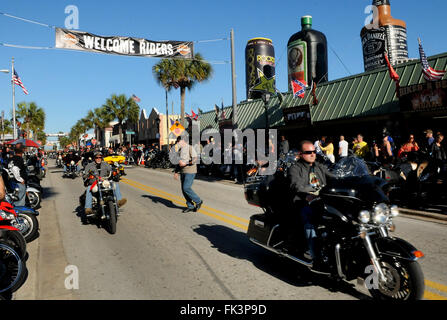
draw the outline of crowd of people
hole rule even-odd
[[[424,135],[417,136],[411,133],[405,140],[398,142],[385,130],[382,135],[380,141],[373,139],[367,141],[361,133],[352,138],[351,142],[348,142],[343,135],[339,137],[338,144],[335,146],[335,139],[326,136],[322,136],[314,142],[317,154],[327,157],[333,164],[339,158],[348,156],[350,150],[355,155],[368,161],[377,162],[384,164],[395,163],[405,157],[408,153],[420,151],[433,158],[441,166],[445,165],[447,160],[444,136],[441,132],[437,132],[435,136],[432,129],[428,129],[423,132]]]

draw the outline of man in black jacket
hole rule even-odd
[[[290,178],[290,188],[294,195],[293,201],[296,207],[300,209],[301,217],[304,227],[305,234],[308,244],[308,251],[304,254],[307,259],[312,260],[315,258],[314,245],[314,239],[316,235],[314,227],[312,223],[312,211],[309,203],[317,197],[321,188],[325,186],[328,178],[336,178],[333,174],[329,172],[328,168],[323,164],[316,162],[316,150],[314,145],[311,141],[305,140],[300,143],[299,152],[300,159],[296,164],[292,165],[289,172]]]

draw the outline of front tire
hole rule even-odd
[[[27,196],[30,207],[34,209],[38,208],[41,202],[41,200],[40,196],[36,192],[30,191],[28,193],[27,191]]]
[[[20,219],[20,225],[21,223],[20,229],[19,229],[24,238],[27,243],[31,242],[37,238],[38,236],[39,225],[37,217],[33,214],[29,213],[18,213],[18,219]]]
[[[368,289],[373,297],[378,300],[397,300],[408,301],[421,300],[423,297],[425,288],[423,272],[418,262],[414,261],[399,260],[387,257],[387,258],[381,260],[381,266],[387,280],[386,282],[381,281],[379,276],[378,281],[378,289],[373,288]]]
[[[108,230],[110,234],[114,234],[116,233],[116,229],[117,217],[115,204],[113,201],[109,201],[108,203],[109,213]]]

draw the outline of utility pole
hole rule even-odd
[[[16,117],[15,108],[15,84],[13,79],[14,77],[14,58],[12,58],[12,64],[11,71],[12,79],[11,77],[12,89],[12,99],[13,117],[13,140],[17,139]]]
[[[230,33],[231,41],[231,56],[232,76],[232,97],[233,115],[233,119],[232,120],[234,129],[235,128],[237,128],[237,106],[236,85],[236,81],[235,60],[234,39],[234,32],[232,28]]]
[[[169,121],[168,104],[168,95],[167,90],[165,90],[166,98],[166,134],[167,150],[169,150]]]

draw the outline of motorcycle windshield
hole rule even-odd
[[[353,156],[345,157],[339,160],[330,170],[337,178],[341,178],[360,177],[369,176],[370,174],[367,166],[363,159]]]

